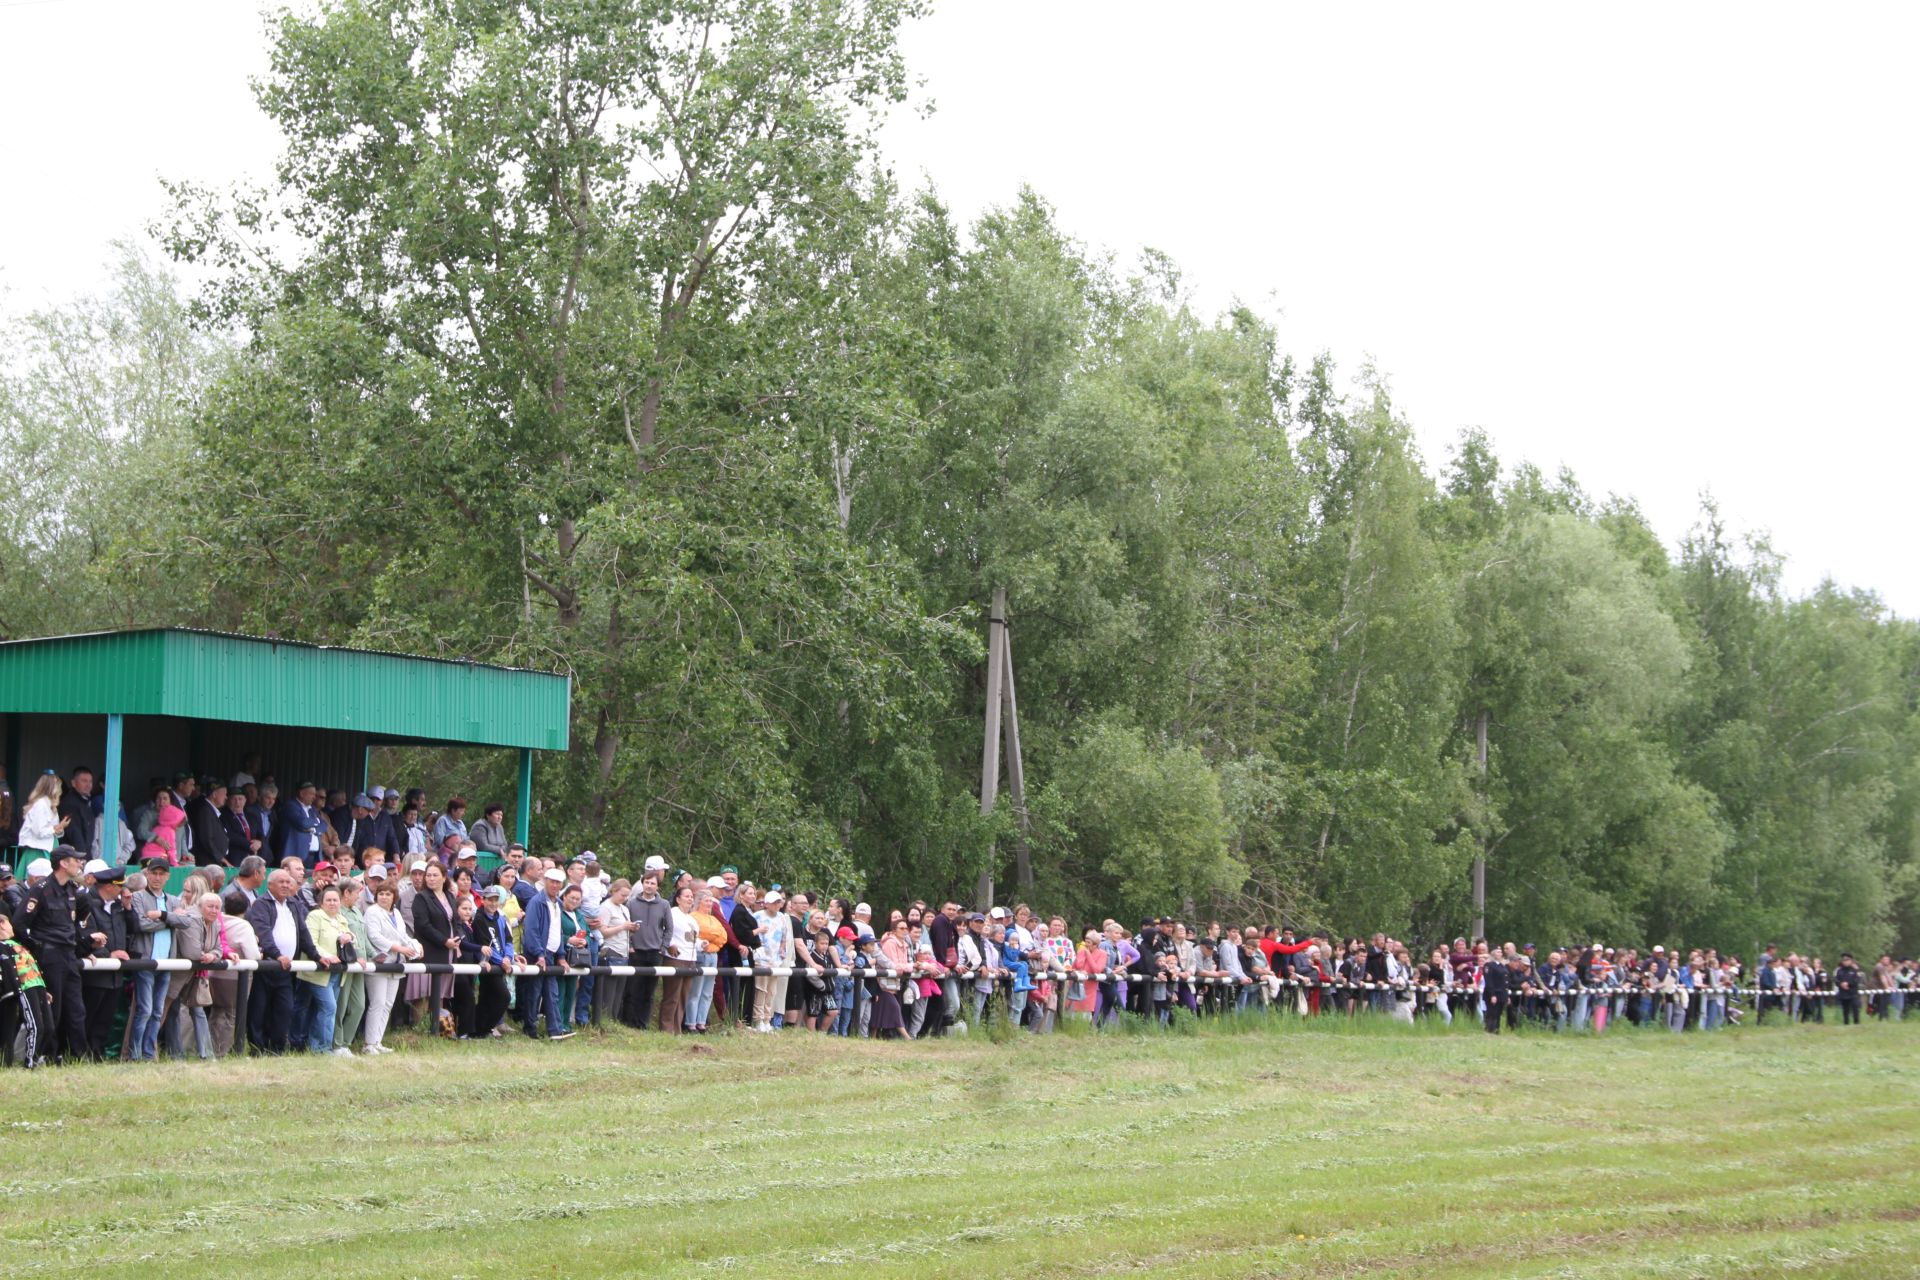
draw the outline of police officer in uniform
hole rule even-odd
[[[130,928],[129,905],[124,892],[125,867],[100,867],[93,872],[94,888],[81,894],[79,908],[83,933],[95,940],[94,954],[99,957],[124,961],[129,959],[128,938]],[[85,970],[82,985],[89,1055],[93,1061],[104,1061],[128,975],[119,970]]]
[[[46,984],[51,1013],[50,1054],[54,1062],[79,1061],[87,1055],[88,1047],[82,989],[81,960],[107,939],[81,931],[79,878],[84,856],[71,846],[60,845],[52,852],[53,872],[30,891],[14,916],[16,934],[34,954]]]

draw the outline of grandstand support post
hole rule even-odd
[[[1005,589],[997,586],[993,592],[989,623],[989,643],[980,808],[982,817],[992,815],[996,802],[1000,768],[1000,751],[1005,632]],[[993,905],[993,866],[990,852],[988,864],[982,871],[976,885],[976,909],[984,911]]]
[[[533,753],[530,748],[522,748],[519,757],[516,809],[516,842],[524,846],[528,845],[530,824]]]
[[[118,713],[109,713],[106,718],[106,742],[102,773],[102,792],[103,814],[95,829],[101,834],[101,857],[111,865],[119,865],[119,821],[122,763],[124,740],[124,716]],[[92,857],[91,850],[82,850],[83,856]]]
[[[1003,620],[1000,630],[1002,637],[1002,689],[1005,724],[1009,797],[1019,826],[1015,834],[1016,885],[1022,890],[1031,888],[1034,882],[1030,851],[1027,839],[1030,824],[1024,787],[1024,774],[1011,648],[1010,625]]]

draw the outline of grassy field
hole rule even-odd
[[[0,1273],[10,1277],[155,1275],[188,1277],[767,1276],[1284,1276],[1920,1276],[1920,1024],[1890,1026],[1745,1029],[1708,1035],[1486,1036],[1393,1027],[1296,1026],[1189,1035],[1118,1035],[904,1045],[745,1035],[670,1042],[623,1032],[561,1044],[406,1045],[393,1057],[0,1072]]]

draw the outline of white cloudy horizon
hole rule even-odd
[[[951,0],[904,35],[905,53],[937,109],[897,115],[882,133],[886,157],[909,186],[926,177],[963,219],[1034,186],[1077,239],[1127,264],[1149,246],[1172,256],[1202,310],[1239,300],[1277,318],[1283,345],[1301,359],[1327,350],[1347,374],[1377,366],[1435,470],[1466,426],[1487,430],[1504,463],[1572,470],[1590,494],[1630,496],[1675,547],[1711,491],[1733,530],[1768,535],[1796,595],[1827,579],[1876,592],[1896,613],[1920,617],[1920,574],[1904,556],[1907,477],[1920,465],[1920,415],[1903,374],[1920,337],[1910,300],[1920,289],[1920,175],[1910,161],[1920,85],[1906,64],[1920,34],[1920,8],[1889,3],[1817,8],[1779,4],[1571,7],[1210,3],[1173,10],[1135,0]],[[0,111],[23,125],[6,144],[10,187],[0,209],[0,306],[55,305],[102,282],[113,239],[134,237],[164,209],[160,176],[219,184],[268,176],[279,144],[246,87],[267,65],[263,23],[254,0],[54,0],[0,5]]]

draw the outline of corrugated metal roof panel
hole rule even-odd
[[[476,663],[284,642],[205,631],[156,629],[59,637],[0,644],[0,710],[35,713],[162,715],[327,729],[446,742],[564,750],[568,746],[570,681],[566,676]]]

